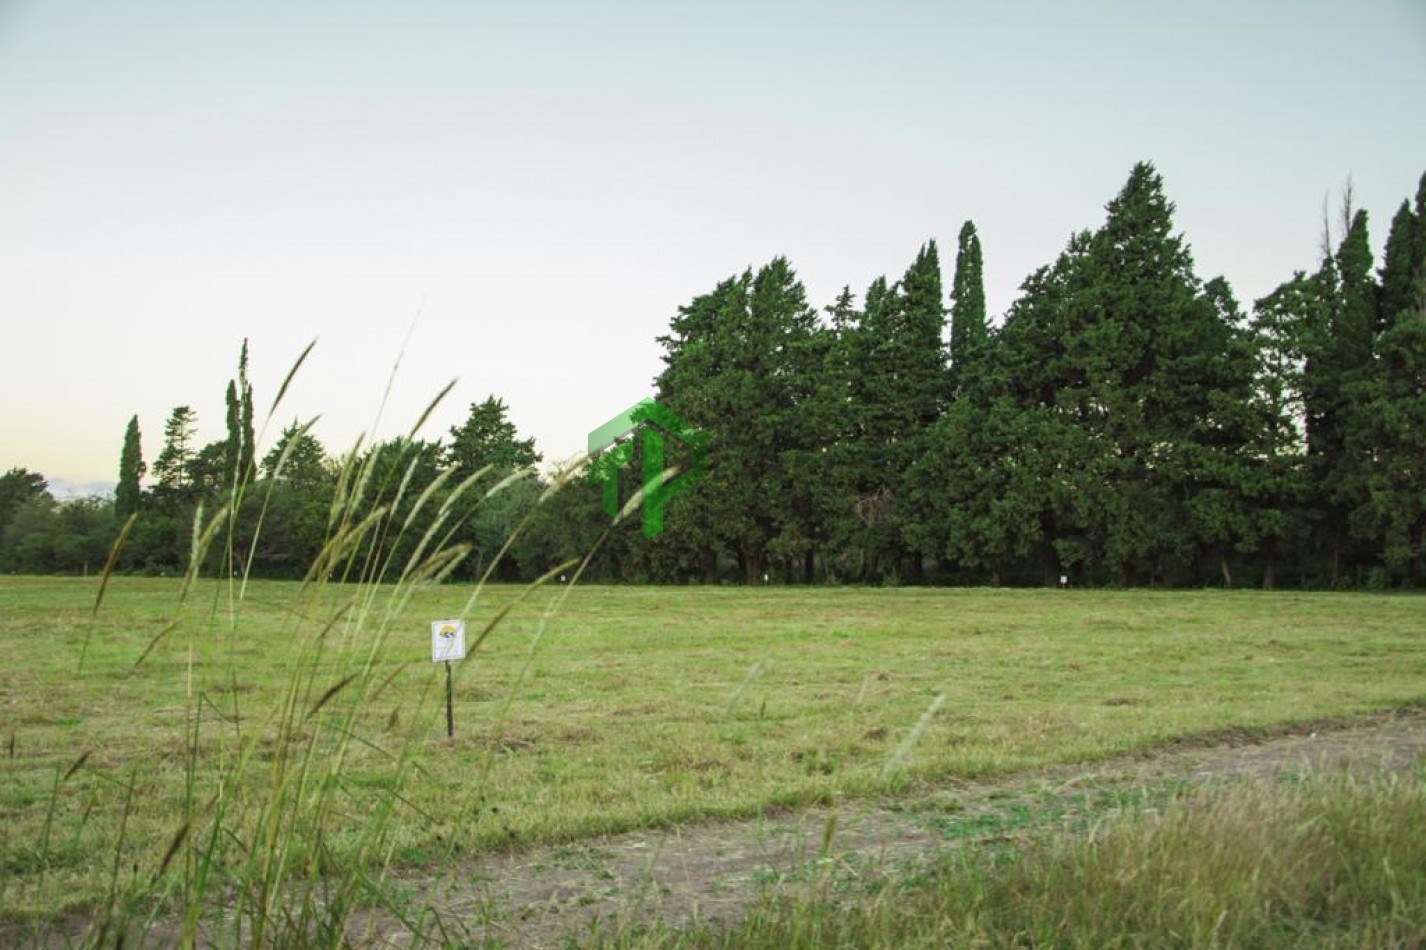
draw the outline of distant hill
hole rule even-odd
[[[116,485],[114,481],[100,481],[78,482],[60,478],[47,478],[48,490],[52,497],[59,501],[63,501],[96,496],[112,496]]]

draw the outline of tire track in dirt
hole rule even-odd
[[[942,850],[992,835],[1021,821],[1044,828],[1037,814],[1072,820],[1076,809],[1103,808],[1085,799],[1106,792],[1132,801],[1136,792],[1167,786],[1233,780],[1261,780],[1296,770],[1346,768],[1365,773],[1407,769],[1426,759],[1426,711],[1415,709],[1347,722],[1332,720],[1271,730],[1227,731],[1100,763],[1054,767],[983,782],[948,783],[905,800],[848,802],[837,807],[780,812],[753,820],[682,825],[462,861],[440,880],[403,876],[400,884],[428,895],[445,928],[445,940],[496,941],[512,947],[559,947],[597,923],[606,935],[658,919],[676,927],[700,921],[731,925],[768,890],[785,891],[822,874],[867,884],[930,861]],[[403,947],[422,942],[394,918],[380,912],[354,915],[347,936],[357,946]]]

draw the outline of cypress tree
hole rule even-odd
[[[133,416],[126,427],[121,453],[118,482],[115,494],[115,513],[121,519],[126,518],[138,511],[140,502],[141,492],[140,482],[145,472],[145,466],[142,459],[140,431],[137,416]]]
[[[226,490],[231,490],[241,483],[241,468],[244,450],[243,440],[242,410],[236,382],[230,379],[225,394],[226,418],[226,438],[224,444],[222,487]]]
[[[1421,269],[1421,246],[1417,240],[1418,223],[1407,201],[1403,200],[1392,220],[1384,251],[1382,268],[1379,273],[1380,284],[1375,331],[1380,336],[1392,327],[1399,316],[1411,310],[1416,302]]]
[[[1310,366],[1310,405],[1309,428],[1313,475],[1319,487],[1316,522],[1321,533],[1319,545],[1328,552],[1328,579],[1334,586],[1342,581],[1352,555],[1348,542],[1350,513],[1364,501],[1366,461],[1359,442],[1349,439],[1350,430],[1360,422],[1361,407],[1354,393],[1370,376],[1378,290],[1371,276],[1372,261],[1365,210],[1359,210],[1350,217],[1350,223],[1335,254],[1325,262],[1319,276],[1320,291],[1328,302],[1328,320]]]
[[[1404,201],[1394,217],[1385,250],[1377,301],[1376,335],[1372,342],[1373,361],[1342,381],[1339,414],[1344,423],[1340,470],[1330,484],[1336,506],[1345,510],[1353,537],[1369,543],[1385,570],[1419,583],[1422,549],[1426,542],[1426,471],[1420,461],[1426,457],[1426,226],[1421,218],[1426,197],[1426,178],[1423,174],[1416,199],[1416,213]],[[1343,254],[1362,256],[1360,248],[1349,249],[1344,242]]]
[[[1232,456],[1246,438],[1239,408],[1250,392],[1251,366],[1235,330],[1236,306],[1222,281],[1206,288],[1194,274],[1191,254],[1173,227],[1173,207],[1153,166],[1140,162],[1108,208],[1105,223],[1094,233],[1076,235],[1054,266],[1032,274],[997,341],[991,393],[1008,392],[1020,413],[1001,413],[1001,452],[1034,433],[1035,447],[986,462],[985,480],[1004,524],[984,528],[986,537],[1017,538],[1013,551],[1038,547],[1047,579],[1074,567],[1102,568],[1121,582],[1181,580],[1193,566],[1209,521],[1220,543],[1227,543],[1229,512],[1203,493],[1225,498],[1233,481]]]
[[[679,310],[663,343],[665,368],[657,379],[659,403],[706,435],[710,448],[705,476],[679,499],[677,512],[656,542],[673,560],[709,579],[716,576],[717,557],[725,552],[737,561],[741,577],[750,584],[760,583],[772,557],[800,557],[809,542],[806,456],[818,437],[812,396],[825,363],[815,311],[807,305],[804,289],[787,260],[779,257],[758,270],[728,279]]]
[[[1355,536],[1371,543],[1387,570],[1404,571],[1412,584],[1422,581],[1421,559],[1426,547],[1426,455],[1426,307],[1419,305],[1402,313],[1378,341],[1380,359],[1369,381],[1349,388],[1348,395],[1360,408],[1345,438],[1345,455],[1355,462],[1351,495],[1338,500],[1351,504],[1350,525]]]
[[[1339,278],[1339,301],[1334,314],[1331,347],[1334,370],[1346,379],[1359,373],[1371,362],[1372,338],[1377,325],[1376,312],[1377,289],[1372,277],[1372,254],[1370,248],[1366,210],[1357,210],[1336,254],[1337,273]]]
[[[248,375],[248,342],[245,337],[241,347],[238,378],[239,412],[239,420],[241,432],[241,450],[238,457],[238,470],[240,482],[247,483],[256,477],[256,458],[255,431],[252,387]]]
[[[920,250],[898,285],[895,315],[895,329],[886,352],[895,363],[896,398],[904,407],[907,431],[896,435],[910,438],[930,425],[938,418],[946,400],[946,355],[944,341],[946,315],[941,270],[936,242],[930,239]]]
[[[967,372],[985,341],[987,333],[981,245],[973,221],[967,220],[960,230],[952,292],[950,355],[956,391],[967,385]]]

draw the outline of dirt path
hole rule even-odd
[[[1426,756],[1426,713],[1418,710],[1353,724],[1321,723],[1262,738],[1230,733],[1149,754],[1077,767],[1058,767],[981,783],[949,785],[901,802],[860,802],[739,822],[699,824],[630,834],[471,860],[440,882],[409,880],[409,886],[437,894],[433,904],[456,939],[534,948],[560,946],[598,921],[605,934],[657,918],[676,926],[697,921],[732,922],[770,886],[781,888],[823,873],[866,883],[926,861],[958,840],[983,840],[1105,808],[1186,782],[1262,778],[1296,769],[1345,767],[1373,771],[1408,768]],[[412,935],[390,918],[373,914],[354,919],[348,936],[359,946],[410,946]]]

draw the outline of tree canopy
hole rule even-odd
[[[1055,259],[1029,273],[1003,316],[987,314],[982,240],[973,221],[960,225],[949,291],[935,239],[919,244],[899,278],[876,277],[859,297],[847,286],[819,311],[786,256],[729,275],[676,309],[663,336],[656,401],[707,437],[706,472],[671,499],[663,534],[645,539],[628,521],[612,526],[597,488],[573,469],[539,471],[542,456],[510,419],[506,401],[491,393],[440,439],[396,438],[330,454],[310,423],[292,422],[258,455],[246,341],[225,396],[225,438],[200,446],[197,417],[186,403],[171,411],[147,486],[137,416],[127,423],[114,499],[56,503],[41,475],[17,467],[0,478],[0,565],[9,570],[89,570],[130,515],[137,516],[119,568],[160,573],[186,569],[205,512],[227,511],[234,542],[201,568],[299,577],[320,567],[334,538],[362,553],[341,576],[368,579],[413,570],[438,549],[440,578],[530,578],[593,551],[587,579],[665,582],[784,582],[1376,586],[1421,585],[1426,523],[1426,179],[1395,209],[1377,262],[1366,212],[1344,198],[1340,226],[1325,229],[1321,257],[1245,308],[1225,277],[1200,275],[1161,174],[1141,161],[1107,203],[1102,220],[1073,233]],[[643,466],[631,441],[616,448],[624,464],[609,490],[630,497]],[[664,465],[687,467],[678,438],[669,438]]]

